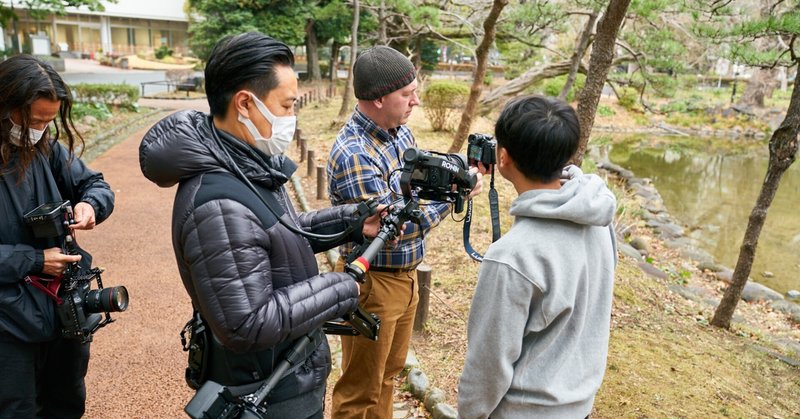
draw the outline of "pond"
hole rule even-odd
[[[675,220],[686,227],[686,234],[696,246],[712,254],[718,262],[731,268],[735,267],[748,218],[760,191],[768,163],[768,151],[766,142],[753,146],[706,139],[671,138],[628,138],[601,146],[593,152],[608,153],[609,160],[634,172],[636,176],[650,178],[660,194],[669,212]],[[750,276],[757,281],[784,294],[790,289],[800,290],[800,163],[795,162],[784,175],[775,198],[771,205],[759,239],[756,256]]]

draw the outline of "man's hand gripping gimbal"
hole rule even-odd
[[[357,247],[347,259],[344,271],[352,276],[360,283],[364,283],[366,273],[369,269],[370,264],[380,250],[388,243],[399,237],[404,223],[409,220],[418,224],[420,215],[416,200],[403,198],[392,204],[388,210],[388,214],[381,219],[381,228],[373,240]],[[360,305],[356,310],[346,315],[345,319],[350,325],[334,322],[326,322],[323,326],[323,331],[327,334],[350,335],[361,335],[372,340],[377,340],[380,327],[380,320],[375,314],[367,312]],[[372,215],[377,211],[377,202],[374,198],[359,204],[358,212],[362,217]]]

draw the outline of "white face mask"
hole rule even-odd
[[[239,114],[238,119],[245,126],[256,141],[256,148],[270,156],[279,155],[284,153],[293,139],[296,126],[296,116],[284,116],[278,117],[272,114],[264,104],[254,94],[250,93],[259,111],[272,126],[272,134],[270,138],[263,137],[250,119]]]
[[[9,132],[10,137],[10,141],[15,145],[19,147],[23,147],[22,132],[22,126],[18,125],[12,121],[12,127]],[[27,146],[33,147],[37,144],[48,130],[48,126],[45,126],[43,130],[38,130],[33,128],[29,128],[28,138],[28,142]]]

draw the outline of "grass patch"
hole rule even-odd
[[[723,415],[733,417],[777,417],[794,416],[800,413],[800,401],[790,395],[800,392],[800,371],[752,348],[750,336],[742,336],[706,326],[699,315],[691,311],[684,301],[672,301],[671,297],[654,299],[646,298],[642,301],[627,301],[619,297],[618,291],[634,289],[645,290],[660,285],[623,264],[617,273],[617,288],[615,292],[615,306],[606,377],[596,400],[593,417],[707,417]],[[662,290],[650,295],[658,297]]]

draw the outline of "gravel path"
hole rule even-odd
[[[179,332],[191,313],[191,303],[181,283],[174,260],[170,234],[171,211],[175,189],[162,189],[144,178],[139,168],[138,145],[147,128],[138,131],[91,163],[93,169],[101,171],[116,193],[116,207],[111,217],[94,230],[79,235],[80,244],[93,254],[95,265],[106,269],[103,279],[106,286],[125,285],[129,291],[131,303],[128,311],[112,315],[117,321],[96,333],[87,381],[87,418],[167,418],[184,416],[182,410],[192,393],[182,380],[187,357],[180,349]]]

